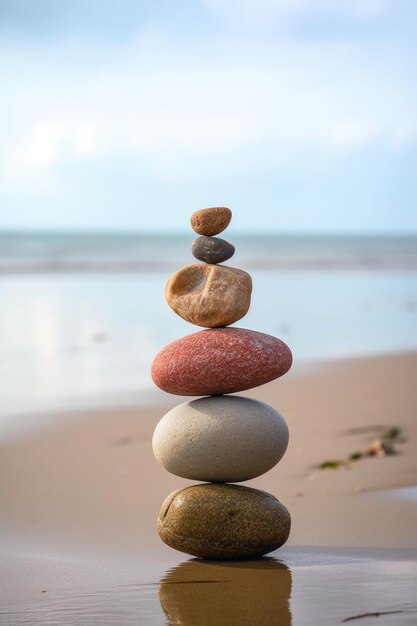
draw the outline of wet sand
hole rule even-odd
[[[415,589],[417,585],[417,486],[416,423],[417,354],[407,354],[329,363],[297,369],[290,376],[245,394],[271,403],[286,416],[290,428],[291,444],[282,462],[266,475],[246,484],[272,492],[288,506],[294,523],[288,544],[265,559],[237,564],[202,562],[176,552],[159,542],[154,522],[163,499],[171,491],[190,482],[167,474],[153,459],[150,442],[153,430],[162,413],[180,401],[167,395],[164,406],[158,406],[69,414],[52,425],[2,444],[0,457],[1,557],[1,596],[0,623],[5,624],[195,624],[336,624],[349,617],[369,612],[396,611],[378,618],[382,624],[417,624]],[[327,459],[346,459],[351,452],[365,449],[375,439],[376,433],[350,434],[351,428],[400,426],[407,440],[396,445],[398,454],[380,459],[366,458],[335,470],[318,470],[316,465]],[[375,617],[361,617],[359,623],[374,623]]]

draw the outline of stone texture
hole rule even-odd
[[[234,246],[226,241],[220,238],[204,236],[200,236],[193,241],[192,248],[192,252],[193,256],[204,263],[215,264],[224,262],[231,258],[235,252]]]
[[[289,604],[292,588],[292,573],[286,565],[272,558],[264,558],[236,562],[212,561],[208,562],[200,559],[190,559],[169,570],[161,580],[159,594],[160,601],[169,625],[186,626],[291,626],[292,620]]]
[[[155,457],[166,470],[180,477],[201,481],[214,482],[240,482],[260,476],[276,465],[284,455],[288,444],[288,427],[283,417],[272,407],[260,401],[236,396],[218,396],[198,399],[179,405],[167,413],[159,422],[154,432],[152,445]]]
[[[230,267],[204,264],[192,264],[179,270],[170,277],[165,289],[166,302],[182,318],[196,325],[211,328],[230,325],[243,317],[249,309],[252,289],[252,281],[250,275],[242,270]]]
[[[163,503],[158,520],[158,531],[162,540],[171,547],[191,555],[208,559],[240,559],[258,557],[277,549],[285,543],[289,536],[291,520],[288,510],[271,494],[258,490],[235,485],[221,484],[203,484],[184,488],[173,492]]]
[[[223,207],[210,207],[206,208],[200,209],[193,213],[190,220],[193,230],[199,234],[202,235],[210,236],[218,234],[227,228],[231,220],[232,214],[229,208]]]
[[[167,392],[178,395],[195,396],[217,395],[238,392],[265,384],[283,375],[290,369],[292,362],[292,355],[288,346],[280,340],[270,335],[240,328],[218,328],[196,332],[178,339],[164,347],[156,356],[153,362],[151,371],[153,380],[158,387]]]

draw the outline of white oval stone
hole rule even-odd
[[[252,399],[236,396],[216,396],[201,398],[179,405],[167,413],[159,422],[154,432],[152,445],[155,457],[165,469],[175,475],[189,479],[211,482],[240,482],[260,476],[276,465],[283,456],[287,448],[289,436],[287,424],[283,416],[268,404]]]

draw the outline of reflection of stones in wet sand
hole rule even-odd
[[[183,563],[167,573],[161,580],[160,589],[160,602],[170,625],[198,626],[211,625],[258,624],[290,626],[291,616],[289,605],[292,583],[291,572],[285,565],[273,559],[264,558],[259,560],[235,562],[191,560]]]

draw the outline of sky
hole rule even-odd
[[[236,230],[255,231],[306,233],[417,233],[417,2],[413,0],[31,0],[0,0],[0,229],[162,231],[185,231],[191,212],[203,206],[224,205],[232,208]]]

